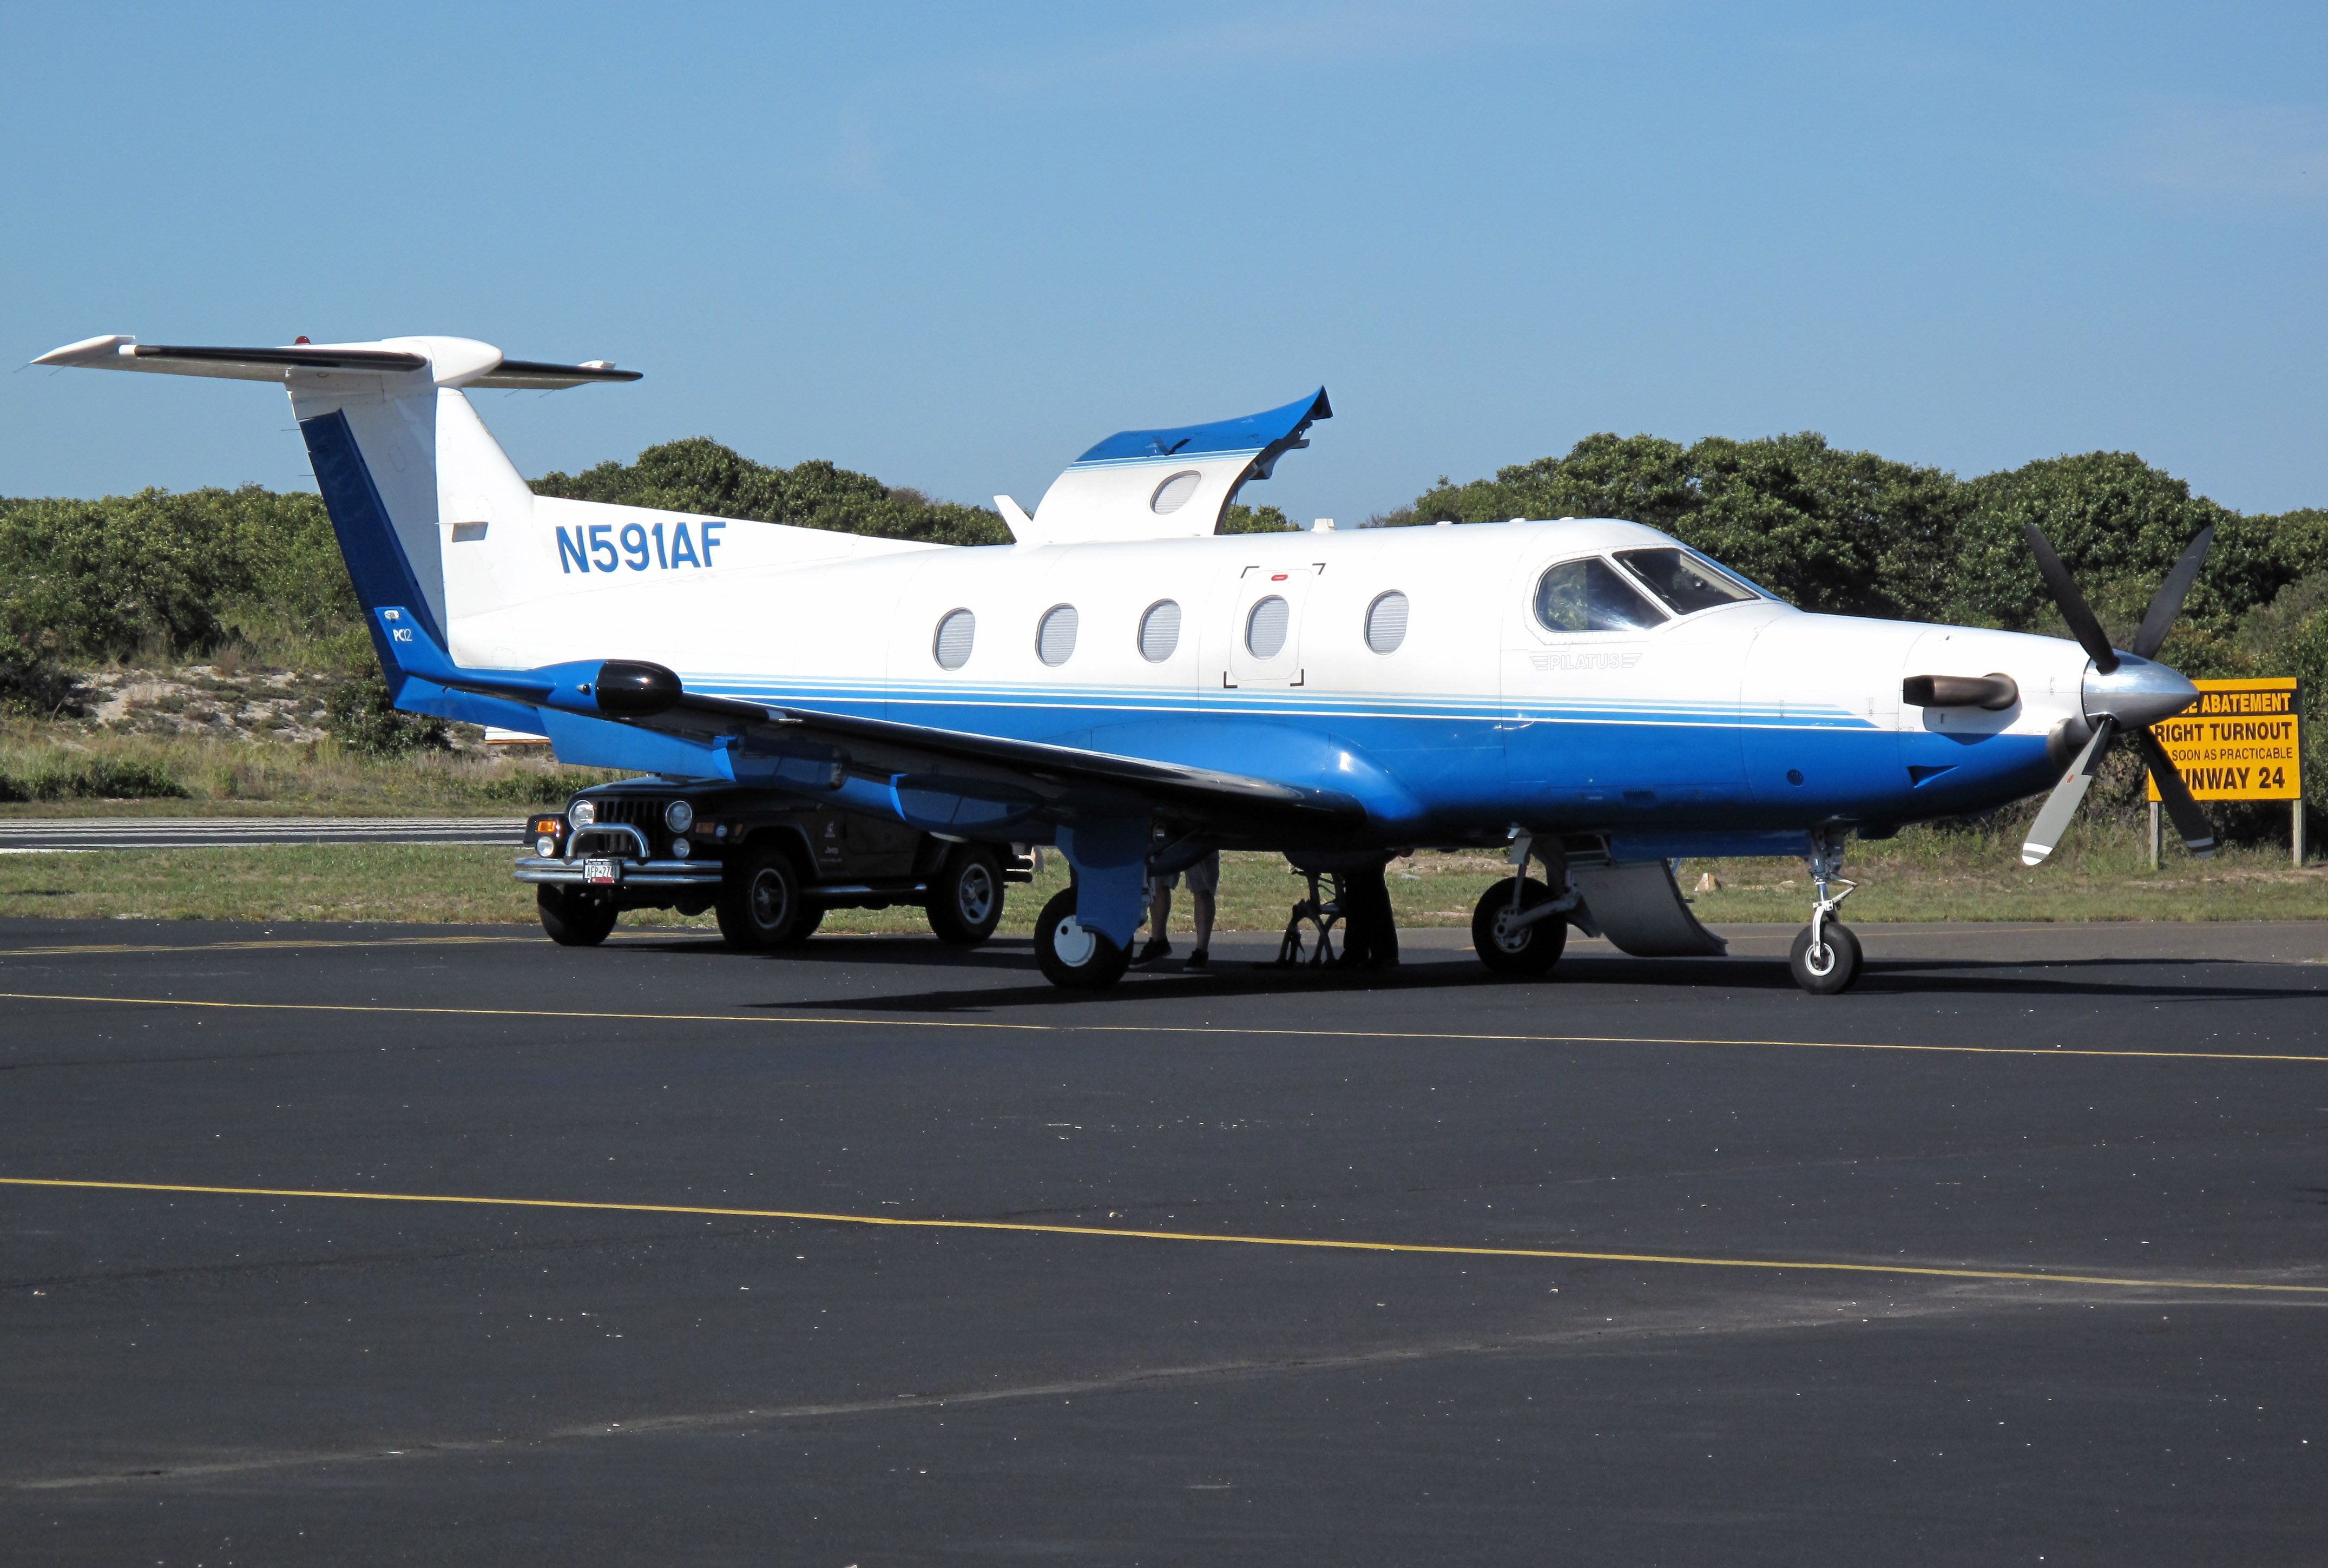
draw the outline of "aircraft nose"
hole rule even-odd
[[[2129,654],[2120,654],[2118,668],[2106,675],[2089,664],[2082,681],[2083,709],[2090,718],[2109,715],[2127,728],[2146,728],[2182,711],[2196,700],[2199,694],[2192,682],[2173,668]]]

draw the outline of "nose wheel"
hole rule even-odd
[[[1838,833],[1818,837],[1808,862],[1817,895],[1809,925],[1797,936],[1789,953],[1789,968],[1795,981],[1805,991],[1818,995],[1838,994],[1851,988],[1860,976],[1863,956],[1858,938],[1840,921],[1840,906],[1857,886],[1841,876],[1844,838]]]

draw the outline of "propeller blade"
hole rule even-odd
[[[2212,858],[2217,842],[2211,822],[2189,791],[2166,750],[2150,728],[2134,730],[2132,735],[2145,756],[2166,812],[2190,852],[2198,859]]]
[[[2165,639],[2186,596],[2205,561],[2214,531],[2214,524],[2209,524],[2195,537],[2157,591],[2128,650],[2145,660],[2154,658]]]
[[[2031,828],[2022,851],[2024,866],[2034,867],[2048,858],[2062,837],[2098,771],[2117,730],[2116,720],[2106,715],[2096,720],[2094,734],[2049,797]]]
[[[2076,640],[2085,648],[2099,673],[2109,674],[2118,667],[2119,658],[2079,588],[2043,533],[2033,523],[2026,526],[2027,538],[2042,576]]]

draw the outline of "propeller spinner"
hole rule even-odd
[[[2152,658],[2163,644],[2211,545],[2211,524],[2196,535],[2155,595],[2128,651],[2113,650],[2097,618],[2046,537],[2032,523],[2026,530],[2041,574],[2071,632],[2093,662],[2082,687],[2083,708],[2094,731],[2042,808],[2022,849],[2024,866],[2039,865],[2051,854],[2070,822],[2117,735],[2130,733],[2145,757],[2170,820],[2192,853],[2198,858],[2211,858],[2217,845],[2212,828],[2150,727],[2185,709],[2198,694],[2187,679]]]

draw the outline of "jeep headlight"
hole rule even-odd
[[[585,798],[574,802],[568,813],[568,821],[577,829],[587,828],[595,822],[596,813],[594,801]]]
[[[694,822],[695,814],[691,805],[685,798],[671,801],[664,813],[665,824],[673,834],[682,834],[688,831]]]

